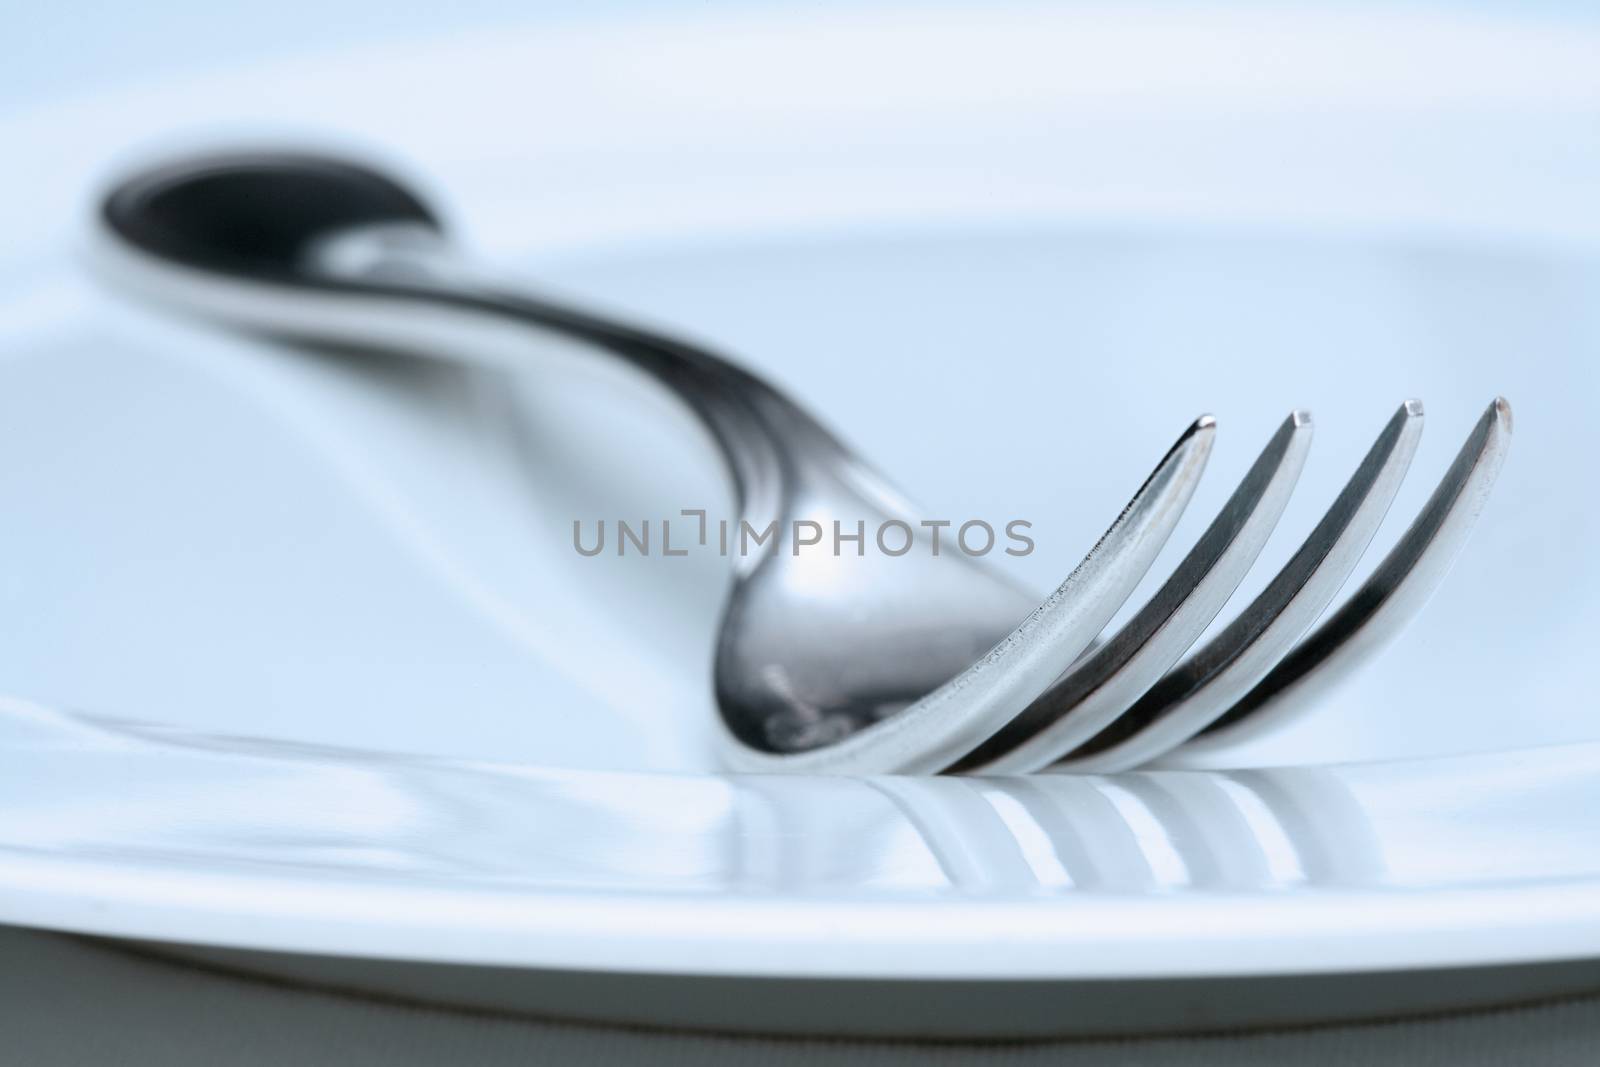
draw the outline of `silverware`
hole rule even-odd
[[[260,153],[184,158],[128,176],[103,200],[101,268],[118,285],[230,326],[320,343],[402,347],[440,358],[472,359],[471,332],[494,325],[577,341],[613,355],[675,393],[706,428],[730,471],[742,528],[778,534],[749,555],[737,554],[713,672],[727,764],[738,770],[837,773],[1025,772],[1046,767],[1105,771],[1150,761],[1191,740],[1211,748],[1273,725],[1303,706],[1322,680],[1348,670],[1418,611],[1463,542],[1499,469],[1510,434],[1510,411],[1502,399],[1490,405],[1426,507],[1369,581],[1307,641],[1294,645],[1348,578],[1391,503],[1421,434],[1421,406],[1408,401],[1391,419],[1352,478],[1297,554],[1236,620],[1169,674],[1239,585],[1282,513],[1309,446],[1310,417],[1297,411],[1284,422],[1212,524],[1158,592],[1111,638],[1082,656],[1155,561],[1191,497],[1213,444],[1214,421],[1201,417],[1182,434],[1094,549],[1042,604],[965,553],[933,553],[916,512],[883,478],[805,411],[763,380],[699,347],[540,298],[480,270],[452,246],[432,210],[398,181],[362,165],[313,155]],[[799,553],[784,535],[798,519],[876,531],[903,522],[918,546],[902,555]]]

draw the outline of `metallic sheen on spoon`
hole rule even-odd
[[[1375,532],[1415,446],[1420,406],[1408,401],[1297,557],[1222,635],[1170,674],[1166,672],[1214,618],[1247,572],[1285,507],[1309,443],[1309,418],[1298,411],[1286,422],[1203,537],[1151,601],[1101,647],[1079,660],[1148,571],[1190,500],[1212,446],[1215,423],[1204,417],[1185,430],[1089,555],[1042,603],[965,554],[809,555],[791,551],[783,535],[797,520],[873,528],[897,520],[920,532],[914,511],[884,478],[797,404],[760,378],[698,346],[544,299],[481,269],[456,249],[429,207],[400,182],[368,166],[306,153],[245,153],[182,158],[129,175],[104,198],[101,267],[110,281],[137,293],[237,328],[317,344],[404,350],[436,358],[480,362],[484,331],[513,338],[533,356],[551,338],[616,358],[674,393],[707,432],[728,469],[741,522],[780,534],[753,554],[737,556],[713,672],[726,764],[738,770],[857,774],[1033,770],[1065,755],[1065,768],[1110,770],[1160,757],[1215,721],[1235,727],[1290,646],[1329,602]],[[1495,465],[1484,464],[1467,492],[1439,490],[1414,541],[1458,546],[1473,515],[1457,506],[1487,494]],[[1445,571],[1443,549],[1398,552],[1384,567],[1395,608],[1414,609]],[[1295,686],[1316,675],[1324,660],[1345,665],[1351,641],[1318,639],[1290,653]],[[1392,609],[1367,633],[1386,633],[1403,613]],[[1360,630],[1369,620],[1356,611],[1337,630]]]

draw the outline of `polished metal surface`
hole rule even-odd
[[[728,764],[736,769],[844,773],[1033,770],[1066,756],[1065,769],[1117,769],[1162,756],[1220,719],[1238,732],[1250,709],[1231,710],[1288,654],[1297,677],[1310,678],[1330,656],[1344,669],[1417,608],[1442,575],[1493,479],[1510,424],[1503,400],[1489,409],[1495,433],[1478,435],[1480,460],[1450,474],[1420,524],[1446,531],[1385,563],[1389,610],[1342,615],[1338,638],[1290,648],[1332,599],[1373,535],[1404,473],[1420,429],[1420,404],[1405,404],[1328,514],[1283,572],[1219,637],[1170,674],[1164,673],[1215,617],[1254,561],[1284,506],[1308,445],[1309,417],[1292,415],[1200,542],[1149,604],[1090,657],[1074,665],[1145,575],[1174,529],[1209,456],[1215,423],[1203,417],[1182,435],[1092,552],[1042,604],[961,553],[802,554],[785,539],[797,520],[846,530],[901,521],[922,540],[920,518],[887,482],[802,409],[757,377],[696,346],[540,299],[478,271],[450,246],[431,211],[396,181],[365,167],[310,155],[192,157],[123,181],[105,201],[107,275],[132,289],[237,326],[324,344],[399,347],[447,358],[472,358],[471,331],[508,327],[597,347],[656,380],[681,398],[709,434],[731,475],[742,525],[777,536],[737,562],[713,671]]]
[[[1313,702],[1317,696],[1387,643],[1421,608],[1463,544],[1493,485],[1508,448],[1512,424],[1509,406],[1498,400],[1482,417],[1424,507],[1402,538],[1357,591],[1229,710],[1186,744],[1185,753],[1192,755],[1218,750],[1265,732]]]
[[[1074,751],[1061,767],[1110,771],[1135,766],[1177,745],[1217,718],[1281,657],[1333,598],[1373,537],[1409,466],[1421,429],[1421,405],[1409,401],[1396,413],[1323,519],[1272,582],[1215,640],[1202,647],[1178,669],[1169,674],[1105,730]]]

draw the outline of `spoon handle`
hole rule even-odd
[[[842,445],[810,415],[761,378],[695,344],[537,296],[525,286],[481,267],[438,232],[421,227],[376,225],[345,231],[321,242],[311,250],[313,273],[328,280],[330,293],[340,291],[385,301],[420,301],[438,308],[487,316],[596,348],[652,377],[678,397],[708,430],[732,478],[738,510],[744,518],[761,527],[781,513],[786,484],[794,477],[797,457],[818,457],[834,464],[846,452]],[[370,331],[352,322],[351,337],[370,338]]]

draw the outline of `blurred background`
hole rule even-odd
[[[464,0],[451,4],[349,0],[338,3],[246,3],[226,5],[171,0],[136,8],[104,3],[33,4],[7,13],[9,46],[0,79],[0,112],[40,99],[71,96],[185,70],[217,69],[277,55],[337,51],[351,46],[401,42],[440,35],[523,24],[559,25],[752,11],[837,13],[859,6],[836,0],[695,0],[691,3],[668,0],[593,0],[581,4],[539,0]],[[1514,16],[1517,21],[1588,22],[1600,17],[1591,5],[1573,0],[1529,0],[1513,5],[1486,0],[1403,0],[1397,3],[1358,0],[1312,3],[1250,3],[1234,7],[1367,10],[1495,17]],[[912,13],[962,9],[966,5],[946,1],[893,6]],[[1164,10],[1141,3],[1147,13],[1159,20]],[[1051,6],[1094,9],[1094,5],[1070,2]],[[1204,5],[1176,4],[1165,9],[1199,8]]]
[[[642,0],[595,0],[580,4],[540,0],[464,0],[451,4],[349,0],[335,4],[289,3],[247,3],[226,5],[172,0],[133,8],[101,2],[34,5],[7,13],[8,36],[12,43],[0,79],[0,111],[25,104],[32,99],[78,94],[171,72],[173,68],[204,69],[288,53],[336,50],[354,45],[404,41],[432,35],[524,23],[556,24],[634,19],[655,14],[731,13],[739,10],[837,12],[856,5],[824,0],[749,0],[696,0],[692,3]],[[1468,16],[1515,14],[1518,19],[1587,20],[1600,17],[1589,4],[1567,0],[1529,0],[1513,5],[1484,0],[1408,0],[1400,3],[1346,2],[1286,6],[1427,11]],[[961,8],[952,2],[897,6],[922,11]],[[1282,8],[1287,5],[1259,3],[1257,9]]]

